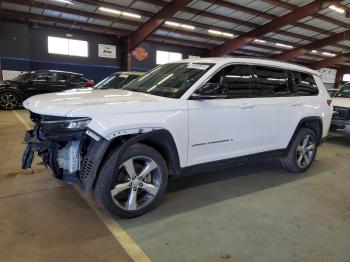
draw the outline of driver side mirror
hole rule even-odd
[[[206,83],[201,87],[194,93],[193,93],[191,97],[193,100],[212,99],[224,99],[227,97],[226,90],[220,83]]]

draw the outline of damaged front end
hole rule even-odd
[[[97,134],[87,128],[91,120],[90,118],[82,117],[77,118],[49,116],[31,113],[31,118],[35,125],[33,130],[27,131],[24,139],[27,144],[22,160],[22,169],[30,168],[36,152],[42,159],[44,165],[50,167],[55,177],[62,180],[67,183],[76,184],[80,184],[83,188],[87,190],[91,189],[97,170],[99,164],[109,143]]]

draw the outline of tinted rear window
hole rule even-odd
[[[302,96],[313,96],[318,95],[318,88],[314,79],[313,75],[307,73],[299,72],[293,72],[295,88],[297,95]]]

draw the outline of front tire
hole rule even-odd
[[[12,110],[16,109],[20,106],[21,102],[21,97],[14,92],[10,91],[4,91],[0,93],[0,108],[6,110]]]
[[[100,172],[96,185],[94,193],[96,198],[104,208],[113,215],[128,218],[140,216],[148,212],[158,203],[165,191],[168,179],[168,172],[166,164],[162,156],[156,150],[149,146],[142,144],[134,144],[127,149],[121,159],[121,163],[116,163],[118,153],[118,149],[113,151],[104,163]]]
[[[311,129],[307,128],[301,128],[298,132],[293,141],[289,151],[285,158],[281,159],[281,163],[284,168],[289,172],[298,173],[305,172],[311,165],[315,158],[317,151],[318,139],[315,132]]]

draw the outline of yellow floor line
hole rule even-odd
[[[27,122],[25,119],[23,119],[21,115],[17,112],[13,110],[14,111],[12,111],[19,121],[24,125],[27,130],[30,130],[31,128],[31,127]]]
[[[152,261],[148,257],[136,243],[132,239],[122,227],[109,215],[104,212],[91,198],[86,192],[82,192],[77,186],[75,188],[83,199],[87,202],[90,207],[97,215],[118,241],[128,254],[134,261],[140,261],[145,262]]]
[[[87,202],[90,207],[109,230],[121,245],[127,253],[134,261],[147,262],[151,261],[150,259],[136,243],[132,239],[122,227],[110,216],[105,213],[91,198],[87,193],[83,192],[77,187],[75,187],[76,190],[83,199]],[[18,112],[12,111],[18,120],[24,125],[27,130],[31,129],[30,125],[27,122]]]

